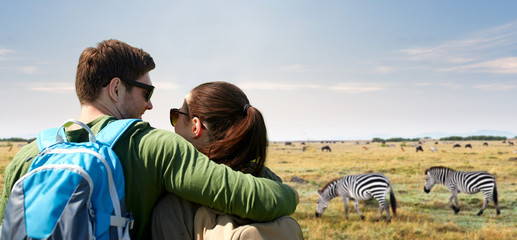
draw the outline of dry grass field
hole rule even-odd
[[[383,147],[379,142],[366,145],[364,140],[358,144],[353,141],[337,142],[333,143],[307,142],[303,145],[299,142],[293,142],[292,146],[287,146],[283,143],[274,143],[270,144],[267,166],[283,178],[285,183],[296,188],[300,196],[300,203],[293,216],[301,225],[305,239],[517,239],[517,162],[508,159],[517,157],[510,146],[499,141],[488,142],[489,146],[484,146],[482,141],[461,142],[462,147],[468,143],[472,144],[473,149],[457,148],[453,149],[453,144],[433,141],[428,141],[422,144],[424,152],[418,152],[407,142],[404,153],[400,148],[400,143],[390,143],[396,147]],[[346,220],[344,214],[344,207],[340,197],[334,198],[321,218],[314,218],[318,196],[317,190],[330,180],[347,175],[372,172],[381,172],[391,180],[397,199],[397,214],[388,225],[385,221],[385,212],[382,220],[377,223],[378,205],[375,200],[360,202],[360,210],[366,218],[363,222],[355,211],[351,201],[349,210],[350,218]],[[425,179],[424,173],[427,168],[438,165],[445,166],[458,170],[467,171],[486,170],[495,175],[498,188],[501,215],[497,216],[492,201],[481,217],[476,215],[482,205],[483,197],[481,193],[471,195],[459,194],[460,211],[456,216],[448,204],[450,193],[443,185],[436,185],[428,195],[423,190]],[[304,184],[289,181],[295,176],[308,181]],[[331,146],[332,152],[322,152],[321,147],[325,145]],[[439,151],[435,152],[430,151],[432,145]],[[302,146],[307,148],[302,153]],[[366,146],[367,150],[361,147]]]
[[[305,240],[318,239],[517,239],[517,162],[508,159],[517,157],[510,146],[499,141],[488,142],[489,146],[482,146],[482,141],[463,142],[462,147],[467,143],[472,143],[473,149],[458,148],[453,149],[452,144],[440,142],[436,145],[433,140],[423,143],[424,152],[416,152],[410,143],[406,143],[405,152],[401,151],[399,143],[390,143],[396,147],[384,147],[377,143],[366,144],[362,140],[359,145],[352,141],[339,142],[332,143],[308,142],[304,145],[294,141],[292,146],[287,146],[283,143],[270,143],[268,161],[266,165],[283,178],[285,183],[294,187],[300,195],[300,203],[293,216],[301,225]],[[392,182],[398,203],[397,214],[389,224],[384,221],[377,222],[378,205],[375,200],[360,203],[360,209],[366,218],[363,222],[350,204],[350,220],[344,218],[344,207],[340,198],[333,199],[321,218],[315,218],[314,214],[318,197],[317,190],[330,180],[350,174],[368,173],[369,172],[380,172],[387,176]],[[460,211],[456,216],[448,205],[449,191],[443,186],[437,184],[429,194],[423,192],[425,168],[440,165],[463,171],[485,170],[494,174],[498,183],[499,201],[502,215],[496,216],[494,206],[491,201],[482,216],[476,216],[482,204],[482,194],[469,195],[459,194]],[[4,141],[0,148],[0,172],[4,172],[5,168],[20,147],[17,143],[12,143],[11,151]],[[296,183],[289,181],[295,176],[304,179],[308,183]],[[322,152],[321,147],[325,145],[331,146],[332,152]],[[436,146],[438,152],[430,151],[430,146]],[[3,189],[3,173],[0,179]],[[307,149],[302,152],[303,145]],[[361,147],[366,146],[368,151]]]
[[[4,179],[4,175],[5,169],[10,162],[14,156],[22,146],[26,144],[24,141],[24,143],[12,142],[0,142],[0,191],[4,190],[3,189]]]

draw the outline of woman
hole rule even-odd
[[[267,133],[263,117],[259,110],[250,105],[248,98],[240,88],[228,82],[209,82],[200,85],[193,89],[186,97],[181,108],[170,110],[170,120],[176,132],[190,142],[201,152],[217,163],[225,164],[232,169],[282,182],[280,178],[265,166],[267,146]],[[252,233],[259,233],[267,238],[302,239],[300,227],[294,219],[286,216],[269,223],[251,223],[246,220],[211,210],[206,207],[197,206],[185,201],[180,204],[175,203],[177,197],[170,195],[162,200],[155,209],[153,219],[153,238],[158,239],[173,236],[178,236],[177,230],[167,226],[175,225],[174,221],[195,222],[194,226],[183,229],[180,238],[191,239],[222,238],[226,231],[232,231],[248,228],[247,232],[252,232],[251,238],[258,237]],[[166,213],[171,211],[181,211],[185,219],[173,219]],[[191,219],[192,212],[196,212],[195,219]],[[233,225],[229,229],[228,225]],[[192,232],[195,227],[195,233]]]
[[[192,90],[185,98],[183,105],[180,109],[171,109],[170,115],[171,123],[175,128],[175,132],[193,144],[198,150],[206,155],[212,160],[218,163],[224,164],[235,170],[261,177],[265,177],[282,182],[279,177],[264,166],[268,141],[265,123],[262,115],[259,110],[250,105],[248,98],[237,86],[226,82],[208,82],[200,85]]]

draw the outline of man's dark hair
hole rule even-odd
[[[122,80],[136,80],[155,68],[155,64],[152,57],[146,52],[141,49],[133,47],[119,40],[111,39],[100,42],[96,48],[92,47],[86,48],[81,54],[77,68],[76,79],[76,93],[81,104],[87,102],[93,102],[99,95],[104,84],[108,83],[113,78],[118,77]],[[127,89],[130,90],[132,86],[124,83]]]

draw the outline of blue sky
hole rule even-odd
[[[350,1],[150,1],[146,3],[134,1],[0,1],[0,101],[4,104],[0,127],[0,138],[35,136],[38,131],[58,125],[66,119],[78,117],[80,107],[74,92],[75,71],[78,58],[83,49],[106,39],[115,38],[150,52],[158,66],[151,73],[151,79],[157,87],[152,100],[155,108],[142,117],[156,127],[172,130],[168,118],[168,108],[179,107],[188,91],[202,82],[213,81],[229,81],[242,88],[254,106],[264,114],[270,140],[368,139],[374,136],[412,137],[435,132],[468,133],[486,129],[517,133],[517,1]]]

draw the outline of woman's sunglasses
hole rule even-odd
[[[173,127],[175,126],[179,118],[179,115],[182,114],[187,116],[191,118],[195,117],[193,116],[192,116],[187,113],[180,111],[181,110],[177,108],[173,108],[171,109],[170,110],[170,122]]]
[[[174,108],[170,109],[170,123],[174,128],[179,118],[179,115],[182,114],[191,118],[198,117],[194,115],[191,115],[187,113],[180,111],[181,110],[177,108]],[[208,129],[203,122],[200,121],[202,120],[199,120],[203,129]]]

